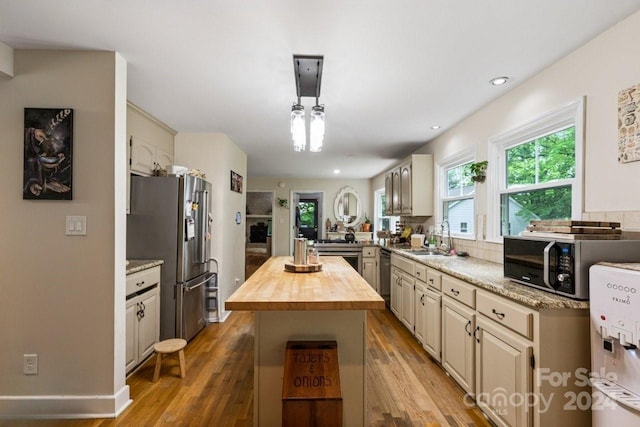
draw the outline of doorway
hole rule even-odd
[[[296,221],[299,233],[305,238],[316,241],[318,237],[318,200],[305,198],[306,199],[300,199],[296,208]]]
[[[323,204],[324,196],[324,191],[302,190],[291,190],[291,202],[290,219],[291,223],[290,234],[290,254],[293,254],[293,239],[297,237],[301,234],[308,239],[321,239],[325,232],[323,219],[324,217],[324,208]]]

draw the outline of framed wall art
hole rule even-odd
[[[243,177],[233,171],[231,171],[231,191],[242,193],[243,191]]]
[[[42,200],[72,200],[72,157],[73,109],[65,108],[24,108],[24,144],[23,199]]]
[[[640,160],[640,83],[628,88],[620,91],[618,95],[618,162],[625,163]]]

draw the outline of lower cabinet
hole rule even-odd
[[[478,316],[475,334],[476,343],[476,404],[499,426],[523,427],[531,425],[532,418],[530,405],[520,400],[532,394],[532,375],[531,358],[533,349],[531,343],[521,338],[482,316]]]
[[[412,332],[414,332],[415,313],[414,298],[415,287],[414,284],[414,278],[405,273],[401,273],[402,294],[401,313],[401,322]]]
[[[426,331],[426,300],[425,302],[426,294],[426,284],[418,280],[415,280],[415,288],[414,301],[415,309],[414,336],[424,347]]]
[[[475,311],[454,301],[450,297],[444,296],[442,306],[442,365],[466,392],[473,396],[475,391],[475,341],[473,334],[475,327]]]
[[[126,303],[126,350],[125,357],[126,373],[130,372],[154,352],[153,345],[159,340],[160,320],[160,294],[159,287],[160,267],[153,268],[127,277],[128,284],[132,276],[139,282],[149,286],[128,295]]]
[[[372,246],[368,247],[364,247],[362,257],[362,276],[371,286],[374,289],[379,293],[379,282],[378,277],[379,273],[378,268],[378,261],[379,257],[377,247]]]
[[[435,291],[427,287],[424,294],[424,319],[425,325],[423,347],[436,361],[441,362],[441,317],[442,297],[439,291]]]
[[[401,318],[401,314],[402,292],[402,280],[400,271],[396,268],[392,268],[391,272],[390,297],[390,308],[393,314],[399,319]]]

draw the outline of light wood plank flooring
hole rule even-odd
[[[253,410],[253,313],[234,312],[225,323],[208,325],[185,349],[187,370],[186,377],[180,380],[178,361],[170,358],[163,360],[163,369],[158,383],[152,383],[154,358],[150,360],[127,379],[133,403],[116,419],[40,421],[0,421],[0,426],[92,427],[99,426],[151,426],[168,424],[178,426],[252,426]],[[367,361],[368,417],[370,426],[490,426],[477,408],[463,405],[463,393],[426,354],[410,334],[389,311],[377,311],[368,314],[368,357]]]

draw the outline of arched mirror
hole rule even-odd
[[[360,222],[362,208],[362,204],[359,197],[354,189],[350,187],[345,187],[337,194],[334,204],[334,215],[338,221],[343,221],[344,227],[356,227]]]

